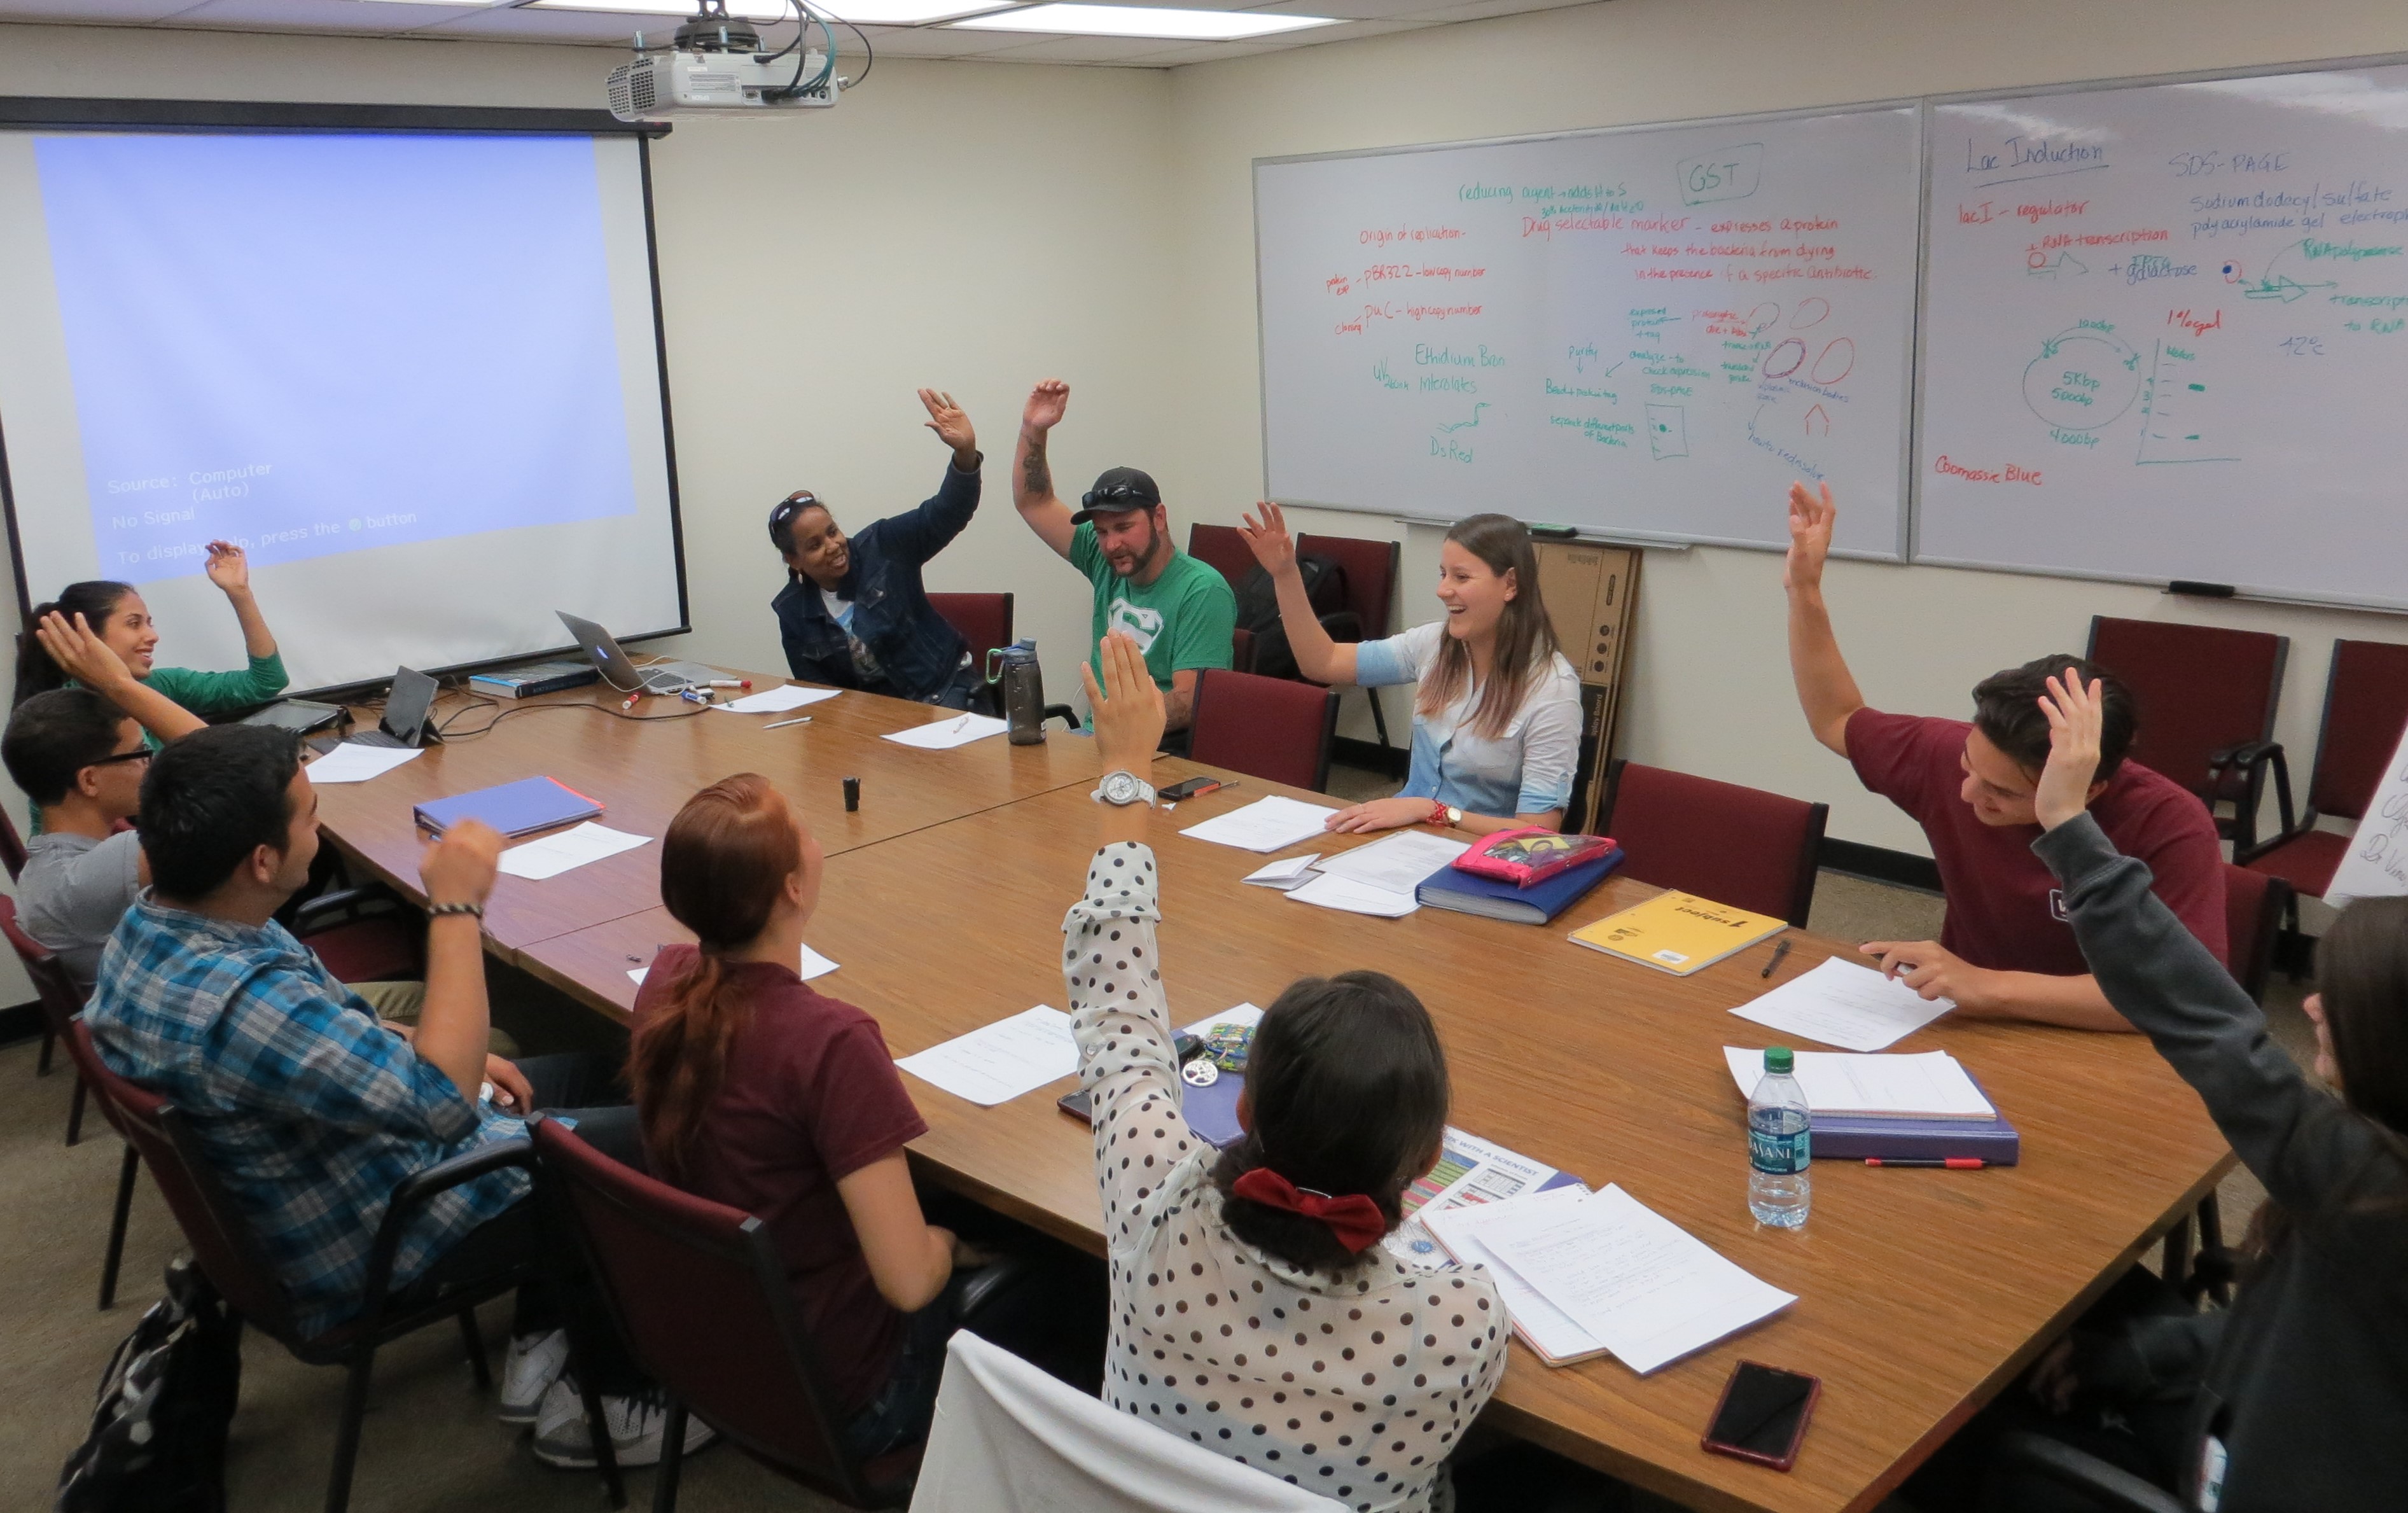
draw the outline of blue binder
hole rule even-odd
[[[1618,846],[1591,860],[1573,867],[1526,888],[1457,870],[1450,862],[1417,886],[1416,898],[1423,905],[1529,925],[1545,925],[1595,886],[1625,858]]]
[[[418,824],[438,834],[466,817],[481,820],[509,838],[599,815],[605,806],[548,777],[538,776],[419,804],[414,811]]]

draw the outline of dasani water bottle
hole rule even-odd
[[[1786,1047],[1770,1047],[1764,1052],[1764,1074],[1749,1100],[1749,1209],[1758,1222],[1785,1229],[1804,1226],[1811,1206],[1810,1149],[1810,1114],[1802,1089],[1794,1075],[1794,1054]]]

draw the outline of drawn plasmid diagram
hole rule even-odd
[[[2028,408],[2043,423],[2062,430],[2089,431],[2112,424],[2129,408],[2140,390],[2139,353],[2110,333],[2084,326],[2063,331],[2042,342],[2041,353],[2026,367],[2022,393]]]
[[[1824,343],[1807,376],[1815,383],[1828,386],[1838,384],[1852,372],[1856,352],[1852,339],[1838,336]],[[1807,366],[1810,346],[1804,339],[1789,337],[1777,343],[1765,356],[1760,372],[1765,379],[1777,380],[1790,377]]]

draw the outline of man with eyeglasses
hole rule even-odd
[[[1094,604],[1088,645],[1098,648],[1107,633],[1123,632],[1138,644],[1167,705],[1167,750],[1183,751],[1200,670],[1231,668],[1236,612],[1234,592],[1219,571],[1175,548],[1159,490],[1150,475],[1135,468],[1113,468],[1099,475],[1076,513],[1055,495],[1046,451],[1049,431],[1064,418],[1069,389],[1066,382],[1049,379],[1037,384],[1025,405],[1012,475],[1014,508],[1047,545],[1087,575],[1093,587]]]

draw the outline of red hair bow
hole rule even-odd
[[[1258,1167],[1242,1174],[1233,1185],[1234,1194],[1270,1208],[1295,1213],[1326,1223],[1342,1247],[1356,1255],[1378,1242],[1388,1231],[1387,1219],[1372,1198],[1360,1194],[1336,1196],[1297,1188],[1284,1176],[1267,1167]]]

